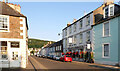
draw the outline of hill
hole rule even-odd
[[[50,42],[50,41],[43,40],[37,39],[33,39],[29,38],[28,41],[28,48],[41,48],[42,47],[49,42]],[[51,41],[53,44],[54,42],[55,41]]]

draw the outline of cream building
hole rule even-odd
[[[10,3],[0,2],[0,67],[3,67],[1,68],[6,67],[4,68],[9,67],[19,67],[26,68],[26,66],[28,58],[27,52],[28,48],[28,37],[27,32],[28,28],[27,23],[27,17],[22,14],[21,15],[20,8],[21,8],[20,5]]]

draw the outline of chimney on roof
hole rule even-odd
[[[73,22],[76,22],[78,20],[74,19]]]
[[[21,12],[21,8],[19,4],[17,5],[18,4],[9,3],[5,3],[15,10],[20,13]],[[7,2],[8,0],[5,1]]]
[[[104,4],[108,5],[114,3],[114,0],[104,0]]]
[[[67,27],[70,25],[70,22],[68,22]]]

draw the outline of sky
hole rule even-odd
[[[73,19],[77,19],[81,18],[84,14],[84,12],[88,13],[102,5],[102,2],[18,2],[16,3],[21,5],[21,13],[25,15],[26,17],[27,15],[29,29],[28,32],[29,38],[34,38],[43,40],[58,41],[62,39],[62,29],[64,29],[67,25],[68,22],[71,22],[72,24]],[[59,35],[58,37],[58,33],[61,33],[60,37]]]

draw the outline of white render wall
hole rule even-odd
[[[76,43],[76,45],[75,46],[71,46],[73,47],[82,45],[86,45],[86,32],[89,31],[90,31],[90,39],[92,43],[92,32],[91,28],[92,30],[91,26],[93,23],[93,13],[91,13],[90,16],[90,25],[88,26],[86,26],[86,18],[87,16],[82,19],[83,23],[82,22],[82,26],[81,30],[79,27],[80,27],[79,21],[77,22],[72,25],[71,26],[71,30],[72,30],[71,34],[69,34],[69,30],[70,26],[66,28],[67,30],[67,36],[65,36],[65,28],[62,33],[63,33],[63,48],[65,49],[69,47],[69,39],[68,39],[71,35],[73,38],[74,39],[75,34],[77,38]],[[80,33],[83,33],[83,40],[82,44],[80,44]],[[76,26],[76,32],[74,32],[74,24],[76,24],[77,28]],[[66,38],[67,40],[67,46],[64,45],[66,45],[65,40]],[[64,51],[65,53],[65,50]]]
[[[24,17],[20,17],[20,19],[24,20],[23,21],[19,23],[24,25],[22,26],[24,27],[21,27],[19,28],[23,30],[22,36],[23,34],[23,39],[8,38],[0,38],[0,41],[7,41],[7,49],[8,59],[4,60],[5,59],[0,59],[0,66],[5,67],[5,68],[8,67],[19,67],[26,68],[28,57],[27,53],[28,51],[27,41],[26,43],[27,39],[26,36],[27,38],[26,33],[26,19]],[[10,43],[11,42],[16,42],[14,41],[19,42],[20,46],[19,48],[11,48]],[[18,52],[18,60],[12,60],[13,54],[12,56],[12,52]],[[2,62],[3,60],[3,64]]]

